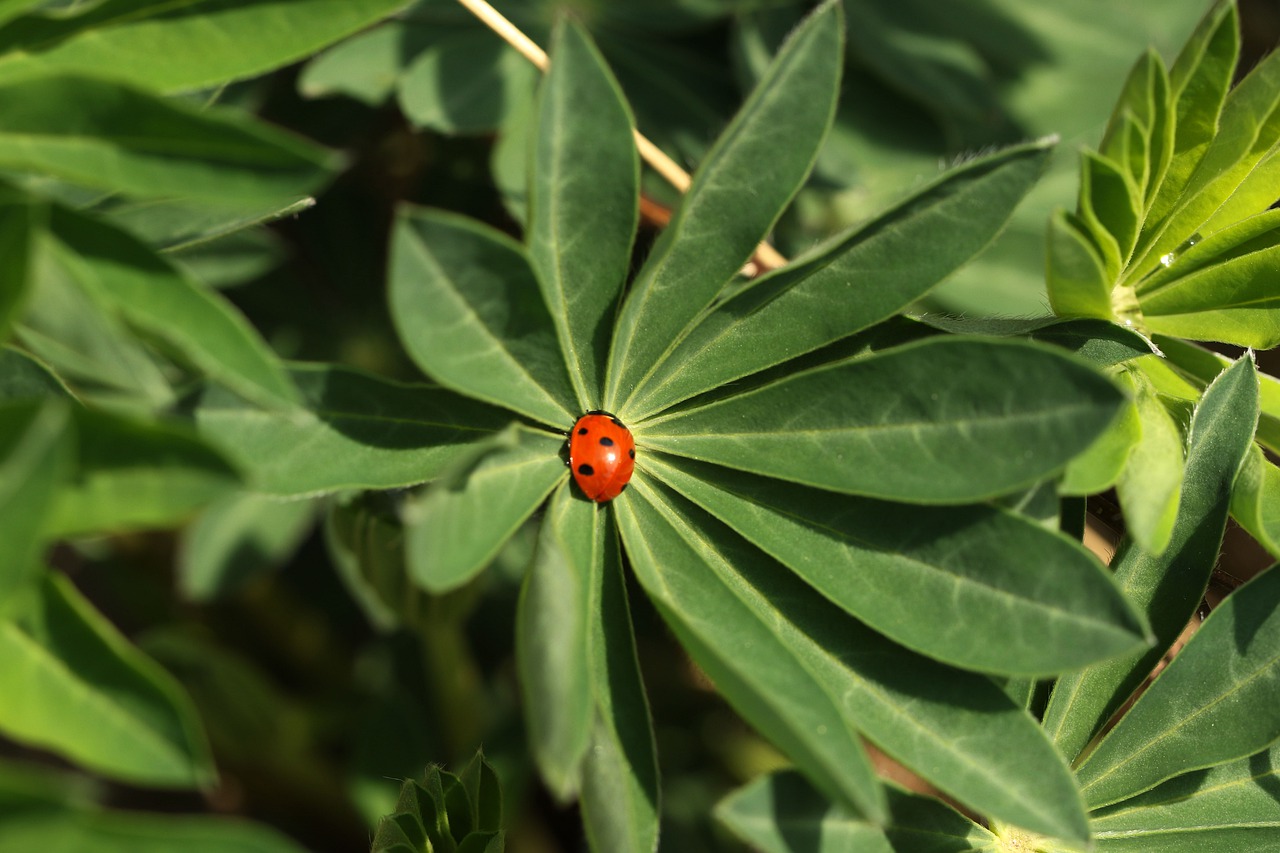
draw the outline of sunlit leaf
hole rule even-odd
[[[1058,470],[1097,438],[1118,412],[1123,396],[1110,382],[1090,368],[1046,346],[1008,341],[938,338],[794,374],[763,387],[634,426],[639,444],[679,455],[837,491],[887,499],[926,502],[970,502],[1002,494],[1033,483]]]
[[[21,743],[44,748],[109,777],[139,785],[173,788],[208,786],[216,776],[194,709],[171,676],[126,641],[63,577],[49,574],[18,614],[0,623],[0,687],[7,700],[0,704],[0,731]]]
[[[1280,571],[1267,571],[1229,596],[1210,615],[1184,647],[1118,723],[1076,769],[1086,801],[1094,807],[1112,804],[1182,773],[1253,755],[1280,740],[1280,715],[1273,701],[1280,674]]]

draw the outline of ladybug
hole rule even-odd
[[[626,487],[634,471],[635,443],[632,434],[618,418],[607,412],[593,411],[582,416],[573,426],[569,439],[569,463],[575,480],[582,491],[589,499],[598,503],[605,503],[617,497]]]

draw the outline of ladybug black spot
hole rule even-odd
[[[625,484],[623,484],[619,490],[619,494],[620,494],[626,490],[629,485],[629,483]]]
[[[591,476],[594,474],[594,470],[592,466],[588,464],[582,464],[578,466],[578,473],[584,476]]]
[[[635,451],[636,450],[632,449],[629,452],[629,457],[632,459],[636,458],[635,457]]]
[[[585,427],[581,427],[583,428],[579,428],[578,433],[580,435],[585,435],[588,433],[588,429]]]
[[[614,445],[614,442],[612,438],[606,436],[599,439],[599,443],[601,446],[610,447]]]

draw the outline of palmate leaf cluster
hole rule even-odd
[[[0,692],[0,733],[115,781],[148,788],[212,789],[218,759],[255,766],[252,742],[275,745],[269,777],[323,777],[304,745],[322,724],[198,632],[158,632],[133,645],[42,555],[49,542],[175,525],[204,510],[182,539],[178,583],[188,599],[214,599],[294,550],[320,520],[331,559],[374,626],[420,638],[427,671],[456,690],[429,721],[399,683],[360,748],[430,758],[437,727],[471,751],[489,712],[461,639],[487,573],[522,578],[514,634],[528,753],[555,799],[578,802],[594,850],[654,850],[664,789],[632,615],[650,604],[717,692],[795,767],[751,782],[716,809],[725,827],[763,850],[994,849],[1021,841],[1043,851],[1236,849],[1274,844],[1276,578],[1271,572],[1229,597],[1106,737],[1098,736],[1196,613],[1230,515],[1280,557],[1280,476],[1262,449],[1280,450],[1280,384],[1194,341],[1270,346],[1276,329],[1268,189],[1276,143],[1274,59],[1229,89],[1239,49],[1234,6],[1216,5],[1170,71],[1152,55],[1134,70],[1098,152],[1085,154],[1078,211],[1053,215],[1049,229],[1049,295],[1057,316],[1007,322],[923,314],[912,308],[996,241],[1049,166],[1053,141],[1015,142],[901,187],[779,268],[750,279],[739,272],[769,234],[807,234],[814,189],[857,159],[842,81],[852,51],[877,70],[912,67],[901,88],[947,113],[946,133],[962,144],[999,105],[982,96],[974,64],[938,31],[923,42],[865,37],[902,26],[884,4],[791,4],[740,10],[736,25],[751,94],[724,127],[668,122],[662,142],[699,166],[682,200],[642,178],[632,130],[657,109],[623,58],[666,43],[618,7],[584,26],[518,3],[515,17],[551,48],[551,72],[542,80],[451,4],[429,0],[340,43],[301,72],[302,91],[394,100],[413,124],[451,133],[502,130],[492,164],[520,238],[449,210],[403,205],[393,222],[385,289],[399,343],[429,380],[403,383],[331,363],[284,363],[221,293],[203,247],[305,209],[340,165],[335,155],[230,107],[205,108],[207,91],[315,53],[407,5],[361,0],[136,5],[0,3],[0,242],[8,259],[0,278]],[[278,833],[242,822],[110,812],[69,778],[0,763],[0,845],[152,849],[296,849]],[[374,840],[377,849],[502,849],[495,770],[479,757],[456,777],[435,766],[406,784]],[[614,411],[637,437],[637,471],[628,491],[605,507],[584,500],[564,467],[564,433],[582,412]],[[1129,530],[1109,571],[1079,544],[1083,497],[1115,487]],[[964,813],[880,780],[865,742],[913,770]],[[642,188],[674,207],[653,245],[637,214]],[[370,681],[409,681],[391,643],[362,665]],[[728,10],[671,3],[675,30]],[[367,816],[391,809],[386,793],[353,786]],[[107,73],[115,55],[147,57]]]

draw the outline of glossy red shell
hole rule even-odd
[[[584,494],[591,500],[602,503],[612,500],[626,488],[634,470],[635,442],[631,432],[613,415],[601,412],[592,412],[581,417],[573,426],[569,439],[569,460],[574,479]]]

